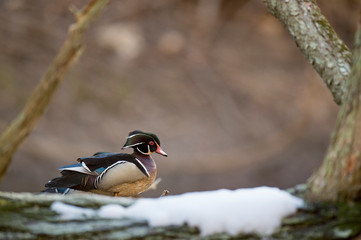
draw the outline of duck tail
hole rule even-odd
[[[77,190],[88,191],[92,189],[94,189],[94,180],[95,176],[85,174],[73,171],[67,171],[65,170],[61,172],[63,176],[55,178],[51,180],[45,184],[45,187],[49,189],[48,192],[55,191],[51,189],[64,189],[69,188]]]

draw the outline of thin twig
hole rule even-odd
[[[81,54],[83,49],[83,37],[84,33],[88,28],[91,23],[104,8],[110,0],[92,0],[83,10],[79,11],[75,14],[77,22],[70,26],[68,36],[58,54],[49,66],[46,72],[31,95],[22,111],[10,124],[4,131],[0,137],[0,182],[5,174],[14,153],[31,131],[44,112],[57,88],[62,81],[72,65],[74,64]]]

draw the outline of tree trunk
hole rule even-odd
[[[309,192],[308,197],[316,201],[325,201],[354,200],[361,197],[361,106],[361,65],[360,28],[355,37],[355,47],[352,70],[350,74],[350,65],[351,53],[337,35],[321,12],[314,0],[303,1],[299,0],[278,1],[276,0],[264,0],[268,10],[272,14],[281,22],[293,37],[297,45],[321,77],[333,94],[335,102],[342,105],[338,116],[336,125],[332,135],[331,142],[323,162],[319,169],[312,175],[308,182]]]
[[[324,160],[320,167],[309,180],[308,184],[309,188],[309,198],[317,200],[333,201],[344,200],[354,200],[361,197],[361,102],[361,27],[359,26],[355,39],[355,47],[353,61],[353,65],[348,83],[348,90],[347,95],[338,115],[336,125],[332,135],[332,139]]]
[[[279,20],[289,32],[298,47],[304,55],[321,77],[324,82],[333,94],[334,100],[337,104],[342,104],[347,92],[347,81],[350,71],[351,57],[351,53],[347,47],[338,36],[322,13],[317,5],[315,0],[287,0],[282,1],[278,0],[264,0],[266,6],[269,12]]]

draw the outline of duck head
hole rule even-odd
[[[125,145],[121,148],[123,149],[132,147],[134,150],[140,152],[140,153],[145,155],[149,155],[155,152],[166,157],[167,157],[167,154],[161,149],[160,145],[160,141],[158,137],[154,134],[137,130],[130,132],[128,136]]]

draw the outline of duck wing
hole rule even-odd
[[[53,179],[46,183],[44,187],[51,188],[70,188],[78,190],[87,191],[100,187],[105,189],[110,187],[114,183],[119,184],[123,182],[135,181],[145,176],[149,177],[150,175],[145,167],[140,160],[129,154],[121,153],[117,153],[99,152],[90,157],[82,157],[77,160],[81,163],[64,166],[60,168],[62,176]]]
[[[94,154],[94,155],[90,157],[86,157],[78,158],[78,160],[83,167],[83,168],[88,170],[88,172],[94,172],[99,175],[108,169],[114,167],[114,164],[118,165],[119,164],[124,164],[124,171],[126,171],[127,166],[131,166],[133,163],[145,176],[149,177],[148,171],[141,161],[132,155],[124,153],[113,153],[103,152],[99,152]]]

